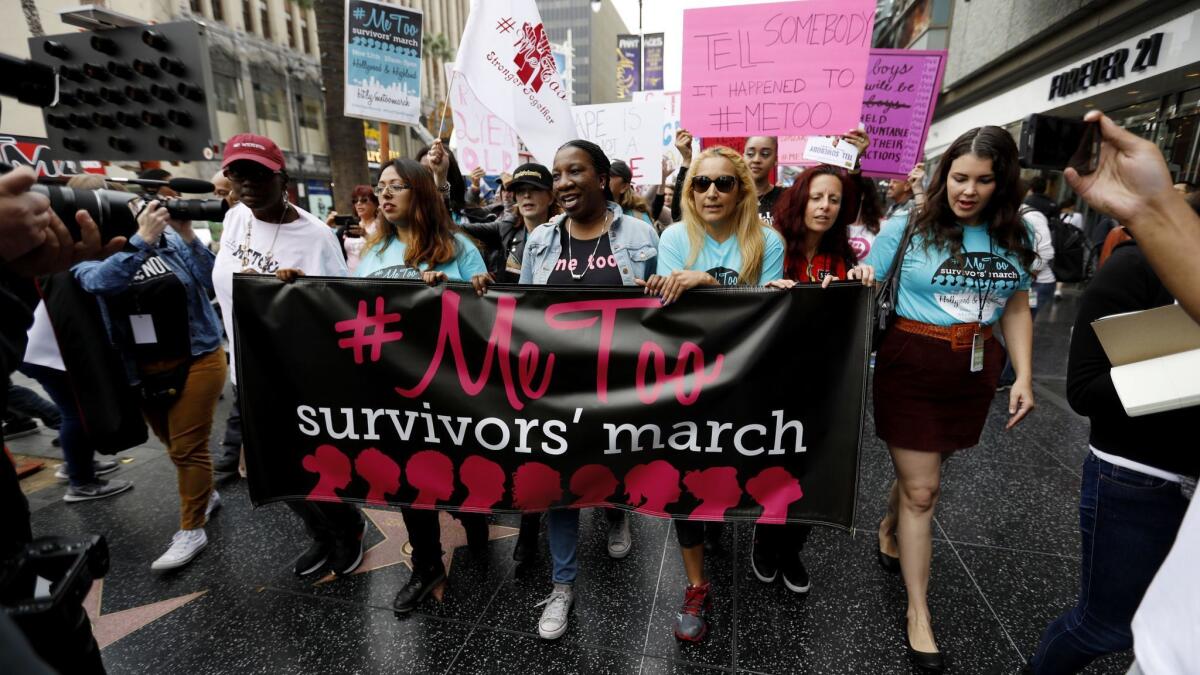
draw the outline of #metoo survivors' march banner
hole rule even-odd
[[[406,124],[418,124],[421,112],[421,81],[422,33],[423,17],[420,11],[367,0],[346,0],[345,99],[344,104],[346,116]]]
[[[865,386],[871,290],[856,284],[776,290],[696,289],[668,307],[632,288],[566,289],[496,286],[481,299],[465,284],[426,285],[398,280],[303,278],[288,286],[268,276],[236,275],[234,285],[236,351],[251,498],[255,504],[300,499],[377,503],[480,512],[536,512],[554,508],[612,506],[654,515],[704,520],[805,521],[848,527],[853,521]]]
[[[684,10],[682,88],[682,122],[695,136],[810,135],[840,133],[858,124],[876,3],[872,0],[810,0],[794,2]]]
[[[872,142],[862,158],[862,171],[866,176],[905,179],[913,166],[921,160],[944,73],[947,52],[943,51],[914,51],[899,49],[874,49],[871,53],[861,119]]]

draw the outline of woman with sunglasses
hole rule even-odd
[[[225,149],[223,167],[241,201],[226,213],[220,249],[212,272],[213,282],[221,309],[232,365],[234,352],[233,305],[232,296],[233,276],[237,272],[276,274],[287,270],[322,276],[348,276],[348,270],[334,234],[319,218],[287,201],[287,179],[282,151],[267,137],[240,133],[229,140]],[[347,575],[357,568],[363,558],[362,539],[366,524],[357,508],[348,504],[293,500],[286,503],[304,522],[312,544],[294,561],[293,571],[300,577],[328,569],[338,575]],[[235,369],[230,367],[230,377],[234,384],[234,407],[240,406]]]
[[[374,191],[379,196],[381,217],[374,232],[368,237],[355,277],[420,279],[431,285],[444,281],[469,281],[473,276],[487,273],[483,258],[472,241],[459,232],[436,188],[434,175],[423,165],[411,159],[397,159],[383,168]],[[401,511],[412,546],[412,574],[394,598],[393,607],[396,612],[409,613],[430,595],[439,592],[446,582],[438,511],[403,507]],[[483,514],[455,514],[467,531],[468,545],[473,553],[487,550],[488,526]],[[440,143],[435,143],[429,154],[437,161],[443,150]]]
[[[376,229],[376,220],[379,214],[379,201],[370,185],[356,185],[352,193],[352,202],[358,222],[339,227],[336,233],[344,250],[348,269],[353,274],[359,263],[366,240]],[[331,227],[337,227],[336,222],[338,215],[337,211],[330,211],[325,222]]]
[[[887,513],[879,525],[879,563],[890,572],[901,571],[908,596],[906,646],[912,664],[930,671],[944,670],[944,659],[936,644],[927,598],[932,550],[931,525],[939,495],[942,463],[953,453],[976,445],[984,428],[1004,359],[1004,351],[992,337],[993,324],[1001,324],[1017,377],[1009,396],[1007,430],[1019,423],[1034,407],[1031,372],[1032,326],[1028,297],[1035,254],[1033,230],[1018,215],[1022,199],[1017,148],[1010,133],[1000,127],[990,126],[968,130],[948,147],[932,179],[925,207],[910,218],[888,220],[866,260],[886,277],[899,250],[896,319],[889,327],[876,356],[873,393],[877,435],[888,444],[896,476],[887,503]]]
[[[656,274],[643,282],[647,293],[661,296],[665,305],[678,299],[686,290],[700,286],[760,286],[782,277],[785,246],[778,234],[764,225],[758,214],[758,199],[753,176],[742,157],[727,147],[719,146],[704,150],[692,163],[684,186],[687,198],[683,199],[683,220],[663,232]],[[709,630],[706,615],[711,605],[710,585],[704,570],[704,546],[706,523],[675,519],[674,525],[688,581],[683,606],[676,618],[674,633],[677,639],[696,642],[703,640]]]
[[[588,140],[573,140],[561,146],[555,156],[552,171],[554,197],[564,213],[532,231],[527,238],[521,267],[520,284],[575,286],[634,286],[652,272],[658,252],[658,236],[652,225],[628,215],[613,201],[609,183],[611,164],[601,148]],[[567,631],[577,565],[579,510],[560,508],[547,512],[548,539],[552,560],[553,592],[540,604],[545,606],[537,626],[542,639],[557,639]],[[632,548],[629,518],[625,512],[617,509],[604,509],[608,521],[607,552],[611,558],[625,558]],[[490,280],[485,274],[471,280],[478,294],[484,294]]]

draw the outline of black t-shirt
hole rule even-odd
[[[129,337],[127,346],[138,361],[147,361],[190,357],[191,349],[187,289],[173,270],[158,255],[150,255],[133,277],[127,290],[107,299],[112,321],[125,323],[122,333]],[[146,326],[152,326],[151,332]]]
[[[773,227],[774,223],[774,208],[778,198],[782,195],[785,190],[781,186],[775,185],[769,191],[758,198],[758,213],[762,221],[769,227]]]
[[[560,257],[547,280],[547,284],[558,285],[578,284],[596,286],[622,286],[623,282],[616,259],[612,252],[610,239],[607,230],[599,239],[582,240],[568,236],[568,229],[565,225],[561,226],[562,249]],[[576,276],[583,274],[583,278],[578,280],[571,276],[573,271]]]

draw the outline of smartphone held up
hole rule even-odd
[[[1022,167],[1034,169],[1062,170],[1068,167],[1074,168],[1080,175],[1089,175],[1097,169],[1100,155],[1101,136],[1098,122],[1086,122],[1080,119],[1055,117],[1033,113],[1024,120],[1019,143],[1020,162]]]

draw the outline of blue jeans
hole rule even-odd
[[[45,400],[34,391],[25,387],[9,382],[7,410],[26,417],[35,417],[41,420],[46,427],[57,429],[60,425],[60,413],[57,405]]]
[[[1131,620],[1149,584],[1171,548],[1188,505],[1178,484],[1119,467],[1089,454],[1084,463],[1080,503],[1080,525],[1082,537],[1081,588],[1076,606],[1051,623],[1044,632],[1030,665],[1035,674],[1077,673],[1099,656],[1131,648],[1132,644]]]
[[[577,560],[577,551],[580,509],[552,509],[547,514],[547,524],[549,548],[552,560],[552,578],[555,583],[573,584],[576,578],[578,569]],[[610,526],[620,523],[627,515],[623,510],[612,508],[605,508],[605,516]]]
[[[69,480],[72,486],[80,486],[95,482],[96,478],[93,467],[94,450],[84,430],[80,417],[75,397],[66,372],[38,365],[25,363],[19,368],[20,372],[36,380],[51,398],[57,407],[61,417],[59,432],[61,446]]]
[[[1055,282],[1048,282],[1044,283],[1033,283],[1030,291],[1036,295],[1036,306],[1031,308],[1031,320],[1035,319],[1041,308],[1048,307],[1054,300]],[[999,380],[999,384],[1010,385],[1015,381],[1015,372],[1012,365],[1011,360],[1006,357],[1005,366]]]

